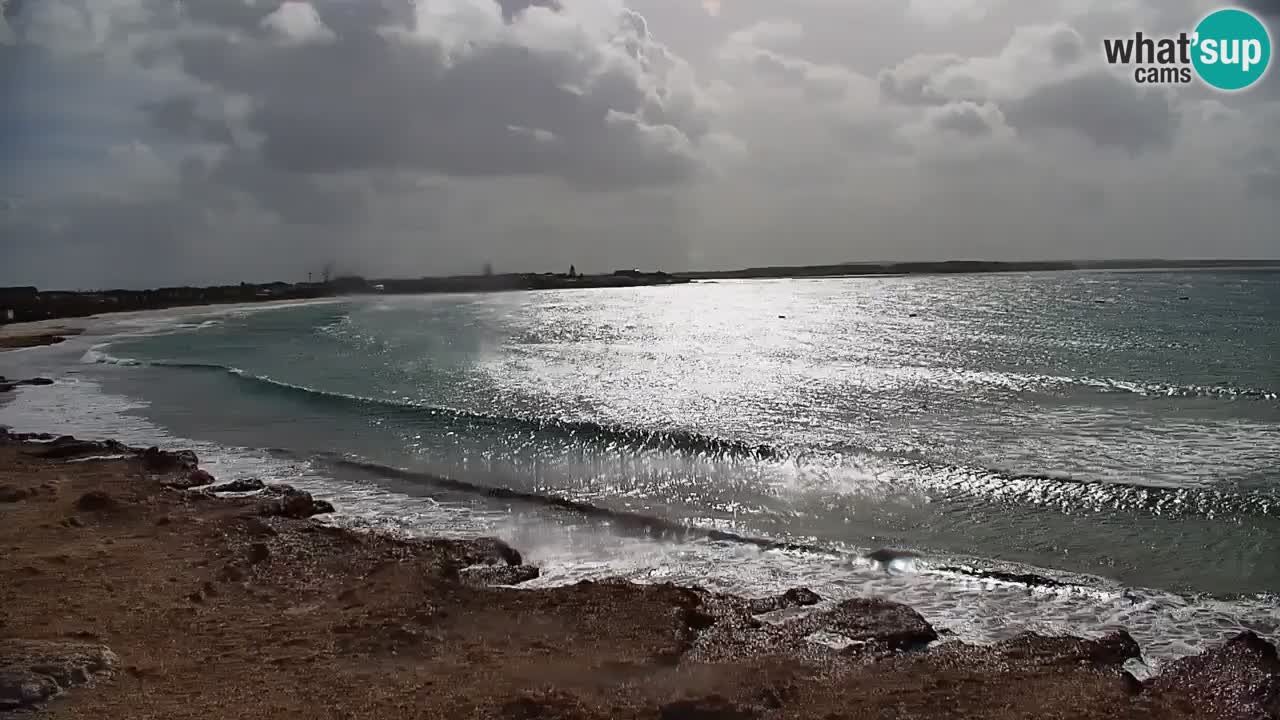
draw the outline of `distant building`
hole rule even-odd
[[[577,277],[576,266],[571,264],[568,275],[571,279]]]
[[[615,270],[613,274],[614,276],[625,277],[639,277],[644,274],[638,269],[634,269]]]
[[[485,263],[483,267],[483,276],[492,276],[493,272],[492,265],[489,263]]]

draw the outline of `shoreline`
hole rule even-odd
[[[908,606],[866,597],[832,605],[802,587],[772,598],[741,598],[688,587],[605,581],[533,590],[518,586],[538,573],[502,540],[409,539],[376,531],[342,529],[316,521],[332,508],[300,491],[251,483],[218,489],[193,454],[44,436],[12,435],[0,429],[0,536],[9,562],[0,565],[0,709],[31,706],[81,681],[48,707],[60,717],[230,717],[329,713],[355,717],[412,716],[462,718],[722,718],[933,717],[944,706],[956,717],[1027,718],[1050,708],[1073,708],[1072,717],[1267,718],[1280,711],[1280,664],[1273,645],[1248,632],[1201,655],[1172,662],[1143,683],[1122,669],[1141,649],[1122,630],[1095,640],[1027,635],[985,647],[948,640]]]
[[[639,287],[660,287],[721,280],[818,279],[999,274],[1003,273],[1097,271],[1135,272],[1186,271],[1280,271],[1280,260],[1173,260],[1145,259],[1098,261],[973,261],[842,263],[819,265],[754,267],[731,270],[664,272],[618,271],[610,275],[515,274],[389,279],[339,278],[328,285],[275,283],[134,291],[110,291],[106,293],[41,291],[34,287],[9,289],[19,291],[11,300],[0,302],[0,318],[7,304],[21,311],[16,319],[0,323],[0,352],[7,348],[2,344],[6,328],[175,309],[244,305],[248,306],[340,300],[347,297],[512,292]]]

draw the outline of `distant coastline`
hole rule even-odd
[[[35,322],[112,313],[207,305],[305,300],[360,294],[417,294],[634,287],[684,284],[701,280],[742,279],[768,279],[931,274],[961,274],[1090,270],[1123,270],[1280,269],[1280,260],[1199,259],[1195,260],[1130,259],[1090,261],[1027,261],[1023,262],[965,261],[857,263],[799,266],[771,266],[719,271],[649,272],[622,269],[609,274],[592,275],[545,273],[539,274],[495,274],[407,279],[371,279],[349,276],[322,282],[249,284],[202,287],[169,287],[149,290],[51,291],[30,287],[0,287],[0,325]]]
[[[1120,259],[1087,261],[1018,261],[1012,262],[959,260],[932,262],[847,263],[823,265],[758,267],[735,270],[676,273],[677,277],[696,279],[741,279],[829,277],[872,275],[953,274],[967,274],[1009,272],[1043,272],[1085,270],[1159,270],[1182,269],[1280,269],[1280,259],[1262,260],[1218,259],[1168,260],[1161,259]]]

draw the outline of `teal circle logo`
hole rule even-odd
[[[1203,81],[1214,88],[1225,91],[1241,90],[1252,85],[1262,78],[1268,67],[1271,54],[1271,38],[1265,25],[1251,13],[1241,9],[1229,8],[1213,12],[1200,21],[1195,30],[1192,64]]]

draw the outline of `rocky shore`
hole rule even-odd
[[[1026,635],[988,647],[950,640],[909,607],[869,597],[832,603],[801,587],[774,598],[741,598],[685,587],[605,581],[548,589],[519,589],[539,572],[502,540],[417,539],[342,529],[321,522],[334,508],[304,491],[245,478],[213,478],[190,452],[131,448],[115,442],[0,433],[0,714],[39,711],[63,718],[442,718],[720,720],[787,718],[1280,718],[1280,664],[1274,645],[1247,632],[1204,654],[1168,664],[1156,678],[1140,681],[1122,667],[1142,651],[1122,629],[1095,640]]]

